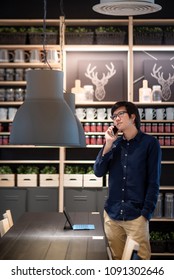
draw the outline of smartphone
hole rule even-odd
[[[117,133],[118,129],[115,125],[113,129],[113,134],[115,135]]]

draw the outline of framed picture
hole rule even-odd
[[[66,71],[66,84],[67,92],[74,88],[75,80],[79,79],[81,83],[81,87],[88,85],[93,86],[93,101],[102,102],[112,101],[115,102],[119,100],[127,100],[127,52],[67,52]]]
[[[155,51],[157,52],[149,51],[144,51],[140,52],[135,52],[134,59],[134,101],[139,101],[139,88],[141,88],[143,79],[149,80],[148,81],[148,85],[151,89],[154,85],[160,85],[162,90],[162,101],[167,102],[173,102],[174,100],[174,52],[169,51],[163,52],[165,51]]]

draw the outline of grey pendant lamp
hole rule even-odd
[[[133,16],[147,14],[156,12],[160,10],[161,10],[162,7],[161,6],[154,3],[154,0],[134,0],[136,1],[128,0],[100,0],[100,4],[94,5],[93,8],[94,11],[103,14],[117,16]]]
[[[47,1],[43,0],[44,15],[43,20],[43,43],[44,63],[48,65],[48,69],[42,69],[28,70],[26,76],[27,85],[26,88],[26,97],[24,102],[17,111],[17,112],[13,121],[9,144],[16,145],[57,146],[70,147],[79,147],[80,143],[79,138],[79,128],[75,117],[72,111],[64,99],[63,88],[63,72],[58,70],[53,70],[47,60],[46,41],[46,23]]]
[[[25,100],[16,113],[12,126],[12,130],[10,136],[10,144],[19,145],[33,145],[74,147],[79,146],[79,131],[76,119],[72,111],[65,101],[63,93],[63,71],[49,69],[43,70],[39,69],[37,70],[28,70],[26,75],[27,85],[27,91]]]
[[[82,125],[80,121],[76,115],[75,104],[75,94],[73,93],[65,93],[64,96],[65,100],[69,106],[73,113],[73,114],[75,117],[78,128],[79,142],[79,146],[82,147],[86,147],[86,140],[84,132]]]

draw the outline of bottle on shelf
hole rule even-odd
[[[75,79],[75,87],[71,88],[71,93],[74,93],[75,95],[75,103],[77,103],[83,101],[84,101],[85,97],[85,92],[84,88],[81,87],[81,81],[77,79],[76,81]]]
[[[143,80],[143,87],[139,89],[139,102],[144,103],[148,103],[152,101],[152,92],[151,88],[148,87],[148,82],[147,80]]]
[[[152,88],[152,101],[155,102],[162,102],[162,95],[161,86],[159,85],[154,85]]]
[[[173,193],[165,193],[165,217],[168,218],[174,218],[174,200]]]
[[[162,218],[163,214],[163,194],[161,193],[159,193],[157,202],[155,210],[153,216],[155,218]]]

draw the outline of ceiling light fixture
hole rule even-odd
[[[44,69],[27,70],[26,77],[27,86],[26,87],[26,96],[24,102],[17,111],[17,112],[13,121],[9,144],[14,145],[24,145],[47,146],[74,147],[79,147],[80,145],[84,146],[83,137],[85,137],[79,127],[79,124],[74,114],[74,113],[68,105],[64,98],[63,89],[63,71],[52,69],[47,60],[46,39],[46,0],[44,0],[43,40],[44,63],[47,64],[48,68]]]
[[[78,147],[80,143],[79,140],[79,133],[76,119],[72,111],[64,99],[63,90],[63,72],[58,70],[36,70],[27,70],[27,91],[25,100],[18,110],[13,121],[11,134],[10,135],[10,144],[52,146]]]
[[[94,5],[92,9],[96,12],[103,14],[117,16],[133,16],[147,14],[156,12],[162,9],[162,7],[160,5],[154,4],[154,0],[138,0],[134,1],[130,0],[100,0],[100,4]]]

